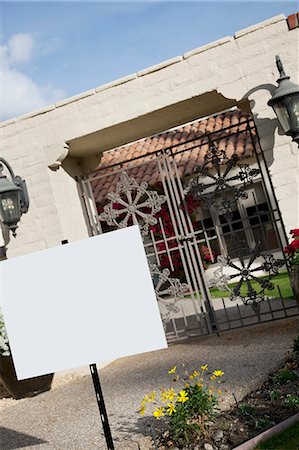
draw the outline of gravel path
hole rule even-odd
[[[167,373],[170,367],[184,363],[187,371],[207,362],[212,369],[222,369],[225,373],[225,388],[227,392],[224,397],[223,408],[227,407],[234,402],[232,392],[240,399],[263,382],[269,373],[275,370],[280,366],[298,333],[299,325],[299,318],[294,318],[222,333],[220,337],[208,336],[182,344],[173,345],[168,349],[120,359],[100,370],[101,381],[112,432],[117,450],[137,450],[139,446],[132,444],[133,439],[138,441],[141,450],[154,449],[148,434],[148,417],[142,417],[136,412],[144,395],[151,390],[166,386],[169,379]],[[0,424],[0,450],[9,450],[22,448],[40,450],[91,450],[106,449],[91,379],[89,375],[75,377],[69,376],[57,382],[52,390],[33,398],[18,400],[4,399],[0,400]]]

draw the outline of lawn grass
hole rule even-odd
[[[298,422],[272,438],[260,444],[255,450],[294,450],[299,449],[299,422]]]
[[[272,278],[271,277],[271,281],[274,285],[274,290],[265,290],[265,294],[271,297],[279,297],[279,292],[276,286],[279,286],[281,293],[283,298],[293,298],[293,294],[287,270],[284,272],[280,273]],[[212,298],[230,297],[230,293],[226,290],[227,291],[221,291],[216,288],[212,288],[210,291]],[[251,284],[253,288],[259,292],[261,289],[260,285],[256,282],[254,280]],[[241,295],[246,295],[247,289],[246,283],[243,283],[241,290]],[[233,283],[228,285],[232,290],[237,284],[237,283]],[[265,277],[259,277],[262,278],[267,278]]]

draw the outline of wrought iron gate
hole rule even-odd
[[[168,340],[178,340],[291,316],[299,314],[298,304],[281,290],[278,277],[288,278],[288,269],[282,252],[286,239],[281,216],[263,154],[259,147],[256,130],[252,119],[247,119],[238,127],[230,127],[174,146],[126,160],[116,164],[106,164],[90,175],[79,180],[92,235],[136,224],[140,227],[158,301]],[[251,150],[250,162],[244,162],[236,152],[229,156],[225,148],[231,139],[235,140],[244,133]],[[184,172],[180,163],[184,159],[189,161],[189,173]]]

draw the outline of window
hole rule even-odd
[[[221,213],[217,207],[213,206],[209,209],[200,208],[194,224],[197,234],[206,240],[213,252],[214,256],[220,254],[227,255],[228,253],[233,254],[233,249],[236,245],[241,243],[244,250],[249,252],[259,242],[261,246],[261,251],[272,251],[279,248],[279,242],[277,236],[273,214],[268,203],[261,183],[260,182],[253,185],[246,190],[247,195],[247,199],[240,199],[235,206],[235,208],[229,215]]]

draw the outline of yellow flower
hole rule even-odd
[[[213,389],[209,389],[208,392],[211,396],[213,393]]]
[[[222,393],[222,392],[219,388],[218,393],[220,396]]]
[[[169,398],[168,393],[166,390],[163,390],[160,397],[162,402],[166,402],[168,399]]]
[[[170,414],[168,415],[172,415],[175,411],[176,412],[175,406],[171,403],[170,403],[166,405],[168,406],[167,412]]]
[[[179,395],[177,401],[183,403],[185,403],[188,399],[189,401],[189,398],[186,391],[184,390],[183,390],[179,392]]]
[[[145,411],[145,407],[143,404],[139,412],[141,415],[144,415]]]
[[[149,401],[149,397],[148,394],[146,394],[142,401],[142,404],[144,404]]]
[[[175,366],[167,372],[169,373],[167,374],[175,374],[176,373],[177,367]]]
[[[149,394],[148,400],[149,402],[153,402],[155,399],[156,393],[157,392],[153,391]]]
[[[201,366],[201,370],[204,371],[208,370],[208,365],[206,364]]]
[[[215,380],[216,378],[215,374],[214,376],[213,374],[210,378],[210,380]]]
[[[176,394],[173,388],[170,388],[167,392],[166,390],[167,394],[167,397],[171,402],[174,401],[174,400],[176,396]]]
[[[214,376],[216,377],[220,377],[225,374],[224,373],[222,370],[221,370],[215,370],[213,373]]]
[[[185,383],[185,387],[188,388],[190,385],[187,383]]]
[[[199,376],[200,374],[200,373],[194,370],[193,373],[189,376],[189,380],[190,378],[191,380]]]
[[[203,386],[203,384],[199,382],[198,381],[197,386],[201,389]]]
[[[157,409],[153,412],[153,416],[157,418],[157,419],[163,416],[164,416],[164,408],[163,406],[159,408],[155,408]]]

